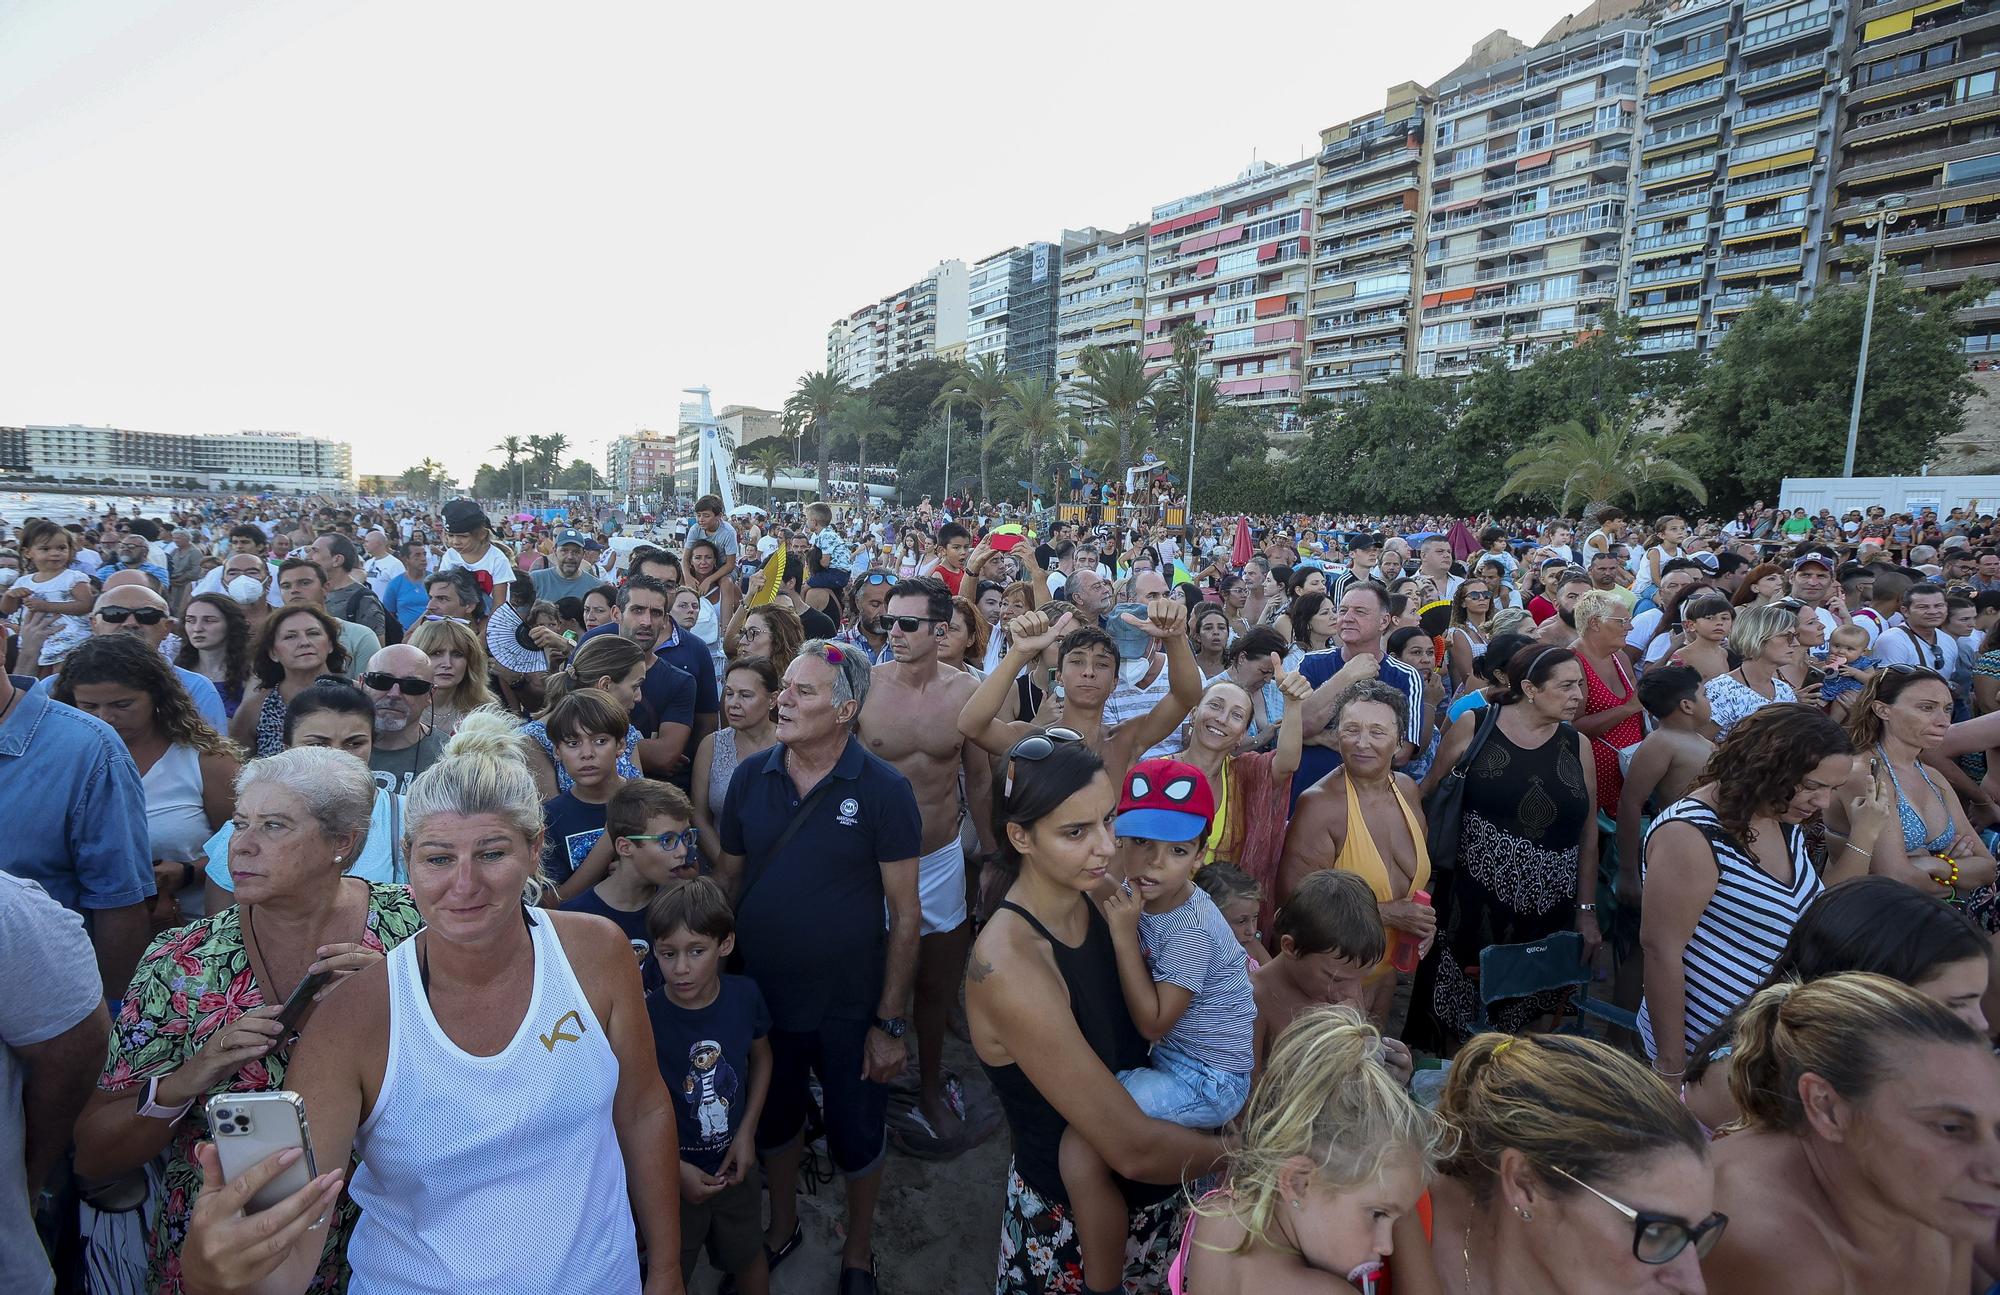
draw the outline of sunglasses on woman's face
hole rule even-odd
[[[1633,1257],[1642,1263],[1655,1266],[1669,1263],[1691,1244],[1699,1258],[1706,1258],[1721,1238],[1728,1222],[1727,1216],[1719,1212],[1712,1213],[1699,1224],[1692,1225],[1672,1216],[1637,1210],[1611,1197],[1559,1168],[1551,1167],[1552,1171],[1593,1195],[1625,1216],[1633,1225]]]
[[[398,687],[405,696],[421,696],[430,693],[433,688],[433,680],[411,677],[397,676],[388,673],[371,671],[363,674],[360,679],[368,689],[385,694]]]
[[[1080,742],[1084,740],[1080,732],[1064,727],[1052,727],[1020,739],[1008,751],[1006,773],[1003,784],[1003,799],[1011,797],[1014,783],[1014,761],[1019,760],[1037,762],[1047,758],[1063,743]]]
[[[99,608],[96,614],[108,624],[117,625],[123,624],[127,619],[135,619],[141,626],[152,626],[160,623],[168,614],[165,610],[150,607],[140,608],[113,607]]]

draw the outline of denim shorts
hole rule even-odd
[[[1191,1128],[1210,1129],[1224,1125],[1240,1112],[1250,1092],[1250,1073],[1219,1070],[1163,1046],[1154,1048],[1151,1066],[1121,1071],[1117,1077],[1147,1116]]]

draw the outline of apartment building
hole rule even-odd
[[[1317,163],[1313,257],[1304,393],[1336,400],[1353,399],[1365,385],[1410,370],[1416,350],[1415,286],[1420,280],[1417,265],[1425,213],[1429,94],[1413,82],[1390,88],[1382,111],[1323,129]]]
[[[646,494],[662,488],[671,489],[675,460],[676,436],[656,431],[642,430],[634,434],[614,438],[606,449],[606,476],[613,490],[621,495]]]
[[[1649,23],[1634,4],[1603,4],[1589,16],[1607,18],[1588,27],[1567,23],[1533,49],[1451,74],[1433,87],[1424,274],[1416,372],[1458,376],[1498,353],[1514,364],[1593,327],[1616,300],[1637,112],[1638,81]]]
[[[1145,353],[1150,371],[1162,372],[1171,364],[1173,332],[1185,323],[1201,324],[1206,330],[1201,371],[1215,379],[1220,394],[1239,406],[1288,409],[1301,399],[1304,375],[1304,333],[1319,165],[1314,157],[1286,166],[1257,161],[1231,182],[1155,207],[1148,233],[1148,272]]]
[[[1652,27],[1641,92],[1641,133],[1632,177],[1631,220],[1620,309],[1637,325],[1642,353],[1706,350],[1724,335],[1733,319],[1766,292],[1787,300],[1806,300],[1821,276],[1830,176],[1826,160],[1837,116],[1846,5],[1835,0],[1684,0],[1659,14]]]
[[[0,441],[0,468],[29,475],[90,484],[113,484],[136,489],[173,489],[194,481],[199,488],[226,490],[240,486],[289,491],[353,491],[354,485],[350,446],[345,442],[288,432],[246,431],[230,434],[170,434],[101,427],[35,425],[9,430]]]
[[[1839,105],[1838,158],[1831,203],[1828,278],[1842,282],[1861,281],[1874,240],[1869,218],[1883,200],[1900,200],[1884,238],[1884,261],[1899,268],[1908,284],[1940,292],[1953,290],[1974,276],[2000,284],[2000,63],[2000,4],[1993,0],[1880,0],[1859,9],[1850,22],[1845,52],[1847,89]],[[2000,348],[2000,293],[1966,310],[1968,351],[1980,356]]]
[[[864,388],[883,375],[961,348],[966,338],[968,275],[963,261],[947,259],[914,284],[838,320],[828,329],[826,369],[855,389]]]
[[[1147,222],[1139,222],[1119,233],[1092,228],[1062,231],[1062,265],[1058,296],[1056,381],[1067,388],[1076,381],[1082,350],[1093,345],[1101,349],[1142,344],[1145,314]]]
[[[969,278],[965,358],[968,363],[993,355],[1011,375],[1054,380],[1056,372],[1058,304],[1062,248],[1046,241],[1012,247],[974,263]]]

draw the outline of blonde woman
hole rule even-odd
[[[451,620],[425,621],[411,632],[406,641],[427,654],[434,666],[432,724],[437,732],[448,737],[468,713],[494,701],[488,686],[488,659],[481,638],[467,626]]]
[[[1706,681],[1703,689],[1709,701],[1719,743],[1736,724],[1761,707],[1776,702],[1795,702],[1798,697],[1781,671],[1799,656],[1798,616],[1774,603],[1738,609],[1728,635],[1728,647],[1742,662],[1737,667]]]

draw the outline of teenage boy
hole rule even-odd
[[[647,909],[647,926],[664,985],[646,996],[658,1063],[673,1098],[680,1144],[681,1270],[684,1284],[691,1278],[697,1256],[705,1247],[713,1266],[734,1278],[738,1295],[767,1295],[770,1269],[799,1243],[796,1234],[777,1255],[766,1257],[755,1135],[771,1080],[770,1016],[756,983],[748,977],[722,974],[721,967],[734,947],[734,915],[716,882],[699,877],[664,886]]]

